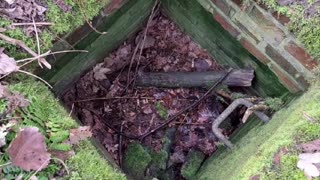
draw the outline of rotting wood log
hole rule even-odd
[[[173,88],[178,88],[183,87],[187,88],[194,87],[208,87],[216,82],[228,72],[226,71],[209,71],[207,72],[161,72],[141,73],[137,78],[136,82],[136,86],[145,87],[152,87]],[[254,69],[239,69],[237,70],[233,70],[229,76],[221,83],[228,86],[250,87],[252,85],[252,81],[254,77]]]

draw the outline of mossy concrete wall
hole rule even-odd
[[[283,24],[283,21],[278,21],[274,16],[263,9],[253,1],[246,1],[246,4],[242,4],[241,1],[221,0],[197,0],[206,10],[212,14],[214,19],[227,31],[236,39],[241,43],[241,45],[264,64],[268,66],[278,77],[282,84],[293,93],[298,91],[305,90],[308,85],[305,79],[311,76],[310,70],[314,69],[317,65],[316,61],[312,59],[310,55],[306,52],[302,46],[291,34]]]

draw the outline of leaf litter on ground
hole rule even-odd
[[[122,145],[123,149],[127,147],[131,140],[124,138],[121,145],[119,143],[119,134],[105,125],[107,124],[119,130],[123,123],[123,132],[128,135],[138,136],[151,130],[166,120],[162,118],[174,115],[188,105],[199,99],[207,90],[201,89],[184,88],[170,89],[148,88],[132,88],[126,89],[127,83],[128,67],[132,58],[134,51],[142,38],[143,30],[134,38],[129,39],[117,49],[104,59],[104,62],[96,65],[93,70],[83,75],[74,87],[64,95],[62,99],[67,106],[71,107],[74,103],[74,109],[73,113],[86,125],[92,127],[92,135],[100,141],[116,161],[118,158],[119,146]],[[221,70],[221,68],[209,54],[198,45],[192,41],[190,37],[186,35],[172,22],[166,17],[160,13],[160,15],[156,15],[149,27],[144,48],[140,60],[140,67],[137,68],[139,72],[158,72],[181,71],[208,71]],[[183,163],[190,149],[197,149],[206,155],[211,155],[216,149],[216,144],[217,140],[211,129],[211,122],[224,110],[225,106],[212,96],[200,103],[198,107],[187,113],[183,114],[174,122],[168,125],[176,130],[174,134],[175,138],[169,156],[170,162],[174,165]],[[161,151],[163,147],[163,138],[167,129],[163,129],[156,132],[144,140],[143,145],[148,147],[157,152]],[[138,54],[134,59],[132,70],[129,74],[134,79],[136,64],[139,58]],[[227,131],[223,130],[225,135],[231,134],[232,130]],[[96,98],[103,98],[99,100],[93,100]],[[161,111],[158,105],[161,104]]]

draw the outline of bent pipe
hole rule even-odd
[[[254,105],[250,102],[244,99],[237,99],[231,103],[215,120],[212,124],[212,130],[215,136],[228,147],[231,148],[232,148],[233,145],[232,144],[222,133],[219,129],[218,126],[235,110],[239,105],[243,105],[247,107],[248,108]],[[269,121],[269,117],[262,112],[258,111],[254,111],[254,114],[259,117],[262,121],[266,123]]]

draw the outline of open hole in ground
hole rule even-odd
[[[107,56],[103,62],[98,64],[91,70],[83,75],[62,97],[63,102],[70,108],[75,116],[84,124],[92,127],[93,134],[110,154],[113,159],[127,172],[136,179],[144,177],[156,177],[183,178],[188,162],[197,161],[199,165],[207,157],[211,156],[221,144],[212,131],[212,122],[239,96],[250,96],[254,95],[253,91],[248,91],[244,88],[232,87],[221,84],[203,100],[198,101],[207,91],[212,85],[206,79],[202,78],[203,82],[199,85],[197,76],[183,81],[191,84],[184,84],[185,88],[167,88],[177,86],[177,74],[171,74],[170,79],[161,76],[155,81],[150,81],[148,72],[203,72],[211,73],[224,71],[228,68],[221,66],[203,49],[187,35],[160,10],[156,8],[151,20],[143,30],[127,40],[117,49]],[[228,137],[239,127],[243,125],[241,120],[246,111],[246,107],[240,106],[219,126],[224,136]],[[145,135],[164,124],[166,119],[179,114],[177,118],[167,125],[142,139],[141,136]],[[197,101],[200,103],[186,112],[178,113],[183,109]],[[143,33],[147,30],[146,37]]]

